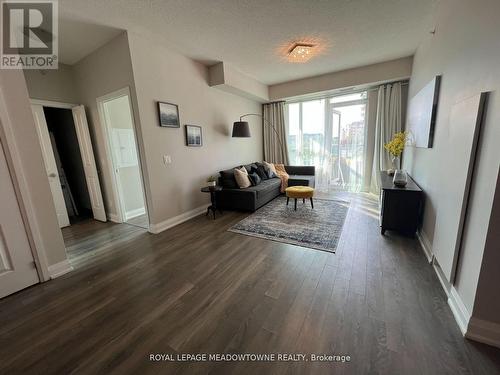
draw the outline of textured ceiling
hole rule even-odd
[[[272,84],[393,59],[413,54],[423,36],[433,28],[433,16],[437,0],[219,0],[59,0],[59,11],[62,19],[70,19],[120,29],[127,29],[148,37],[163,41],[183,54],[208,65],[223,61],[266,84]],[[323,54],[304,64],[295,64],[284,61],[277,52],[284,44],[310,37],[324,40],[327,47]],[[73,48],[85,43],[90,38],[87,32],[71,34]],[[97,40],[106,39],[106,31],[101,30],[92,37]]]

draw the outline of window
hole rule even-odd
[[[365,121],[367,97],[367,92],[363,92],[328,98],[287,104],[287,139],[290,159],[290,163],[296,165],[316,165],[317,188],[324,190],[337,190],[360,191],[363,185],[366,154],[365,149],[365,136],[366,132]]]

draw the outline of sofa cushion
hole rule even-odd
[[[270,178],[269,177],[265,169],[263,164],[259,163],[257,163],[257,167],[256,172],[262,180],[266,180]]]
[[[244,190],[256,191],[257,199],[262,195],[265,195],[270,193],[274,190],[280,188],[281,184],[281,180],[278,178],[274,178],[262,181],[259,185],[250,187]]]
[[[269,163],[265,161],[264,160],[263,164],[267,174],[268,174],[268,177],[271,178],[277,177],[277,175],[275,167],[273,163]]]
[[[252,184],[252,186],[256,186],[260,184],[262,180],[261,179],[257,172],[253,172],[248,175],[250,180]]]
[[[252,184],[249,178],[247,170],[243,167],[239,168],[235,168],[234,171],[234,175],[238,186],[242,189],[252,186]]]
[[[236,180],[234,176],[234,168],[230,168],[232,169],[224,170],[219,172],[221,177],[220,178],[220,183],[223,188],[231,189],[235,189],[239,188],[237,184]]]
[[[244,165],[244,166],[248,173],[249,174],[253,172],[253,170],[257,169],[257,167],[256,163],[250,163],[252,164]]]
[[[315,185],[315,177],[310,175],[289,175],[288,184],[288,186],[307,186],[314,187]]]

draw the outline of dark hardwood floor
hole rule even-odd
[[[229,227],[247,215],[228,211],[214,221],[202,215],[158,235],[152,235],[134,226],[89,222],[76,225],[64,234],[75,270],[55,280],[29,288],[0,301],[0,374],[96,374],[205,374],[496,374],[500,373],[500,350],[465,340],[458,329],[435,274],[415,241],[389,233],[384,237],[379,233],[376,204],[360,194],[353,200],[336,254],[308,249],[228,232]],[[302,362],[150,362],[149,355],[156,353],[289,353],[350,355],[349,363]]]

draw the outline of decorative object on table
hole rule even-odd
[[[217,177],[215,176],[209,176],[206,181],[209,187],[216,186],[217,182]]]
[[[478,151],[480,138],[487,133],[480,134],[485,130],[485,119],[488,115],[487,110],[488,92],[481,92],[468,97],[453,104],[449,116],[449,132],[447,136],[447,143],[455,146],[447,151],[444,156],[444,161],[445,168],[442,168],[439,183],[439,189],[444,192],[440,198],[436,218],[436,224],[433,242],[434,255],[449,283],[453,284],[455,279],[457,266],[465,238],[463,234],[467,218],[470,214],[470,208],[469,201],[474,178],[474,171],[479,155]],[[497,167],[487,172],[498,175],[498,159]]]
[[[328,200],[320,199],[321,203],[313,210],[309,209],[295,211],[286,206],[286,198],[282,196],[273,200],[229,229],[232,232],[255,237],[263,238],[275,241],[335,253],[349,208],[349,202],[338,200]]]
[[[288,207],[289,202],[289,198],[294,198],[294,210],[297,211],[297,199],[302,199],[304,204],[306,198],[310,200],[311,208],[314,209],[313,198],[314,192],[314,188],[306,186],[292,186],[285,189],[287,199],[286,203]]]
[[[394,185],[392,178],[384,171],[380,171],[381,182],[380,199],[380,208],[381,206],[380,218],[381,234],[384,235],[386,230],[394,230],[405,234],[414,236],[417,230],[420,221],[423,204],[423,190],[408,176],[408,183],[404,189]]]
[[[394,172],[393,184],[398,187],[402,187],[401,188],[406,186],[408,181],[408,176],[406,171],[402,169],[396,169],[395,174]]]
[[[414,144],[416,147],[427,148],[432,148],[433,146],[434,129],[435,127],[440,88],[441,76],[437,76],[427,84],[409,101],[408,116],[408,129],[411,133]]]
[[[212,211],[214,220],[216,219],[216,213],[217,209],[222,215],[222,211],[221,209],[217,207],[216,200],[216,193],[222,190],[222,187],[218,186],[207,186],[209,187],[205,187],[201,188],[201,192],[208,193],[210,193],[211,203],[211,205],[207,207],[207,211],[206,216]]]
[[[405,147],[407,138],[407,132],[399,132],[393,135],[392,140],[385,144],[384,143],[384,148],[391,154],[393,167],[386,172],[391,176],[395,174],[395,171],[399,169],[400,157]]]
[[[158,110],[160,125],[161,127],[180,128],[179,111],[178,106],[175,104],[164,102],[158,102]]]
[[[271,122],[264,118],[262,114],[249,113],[240,116],[240,120],[233,123],[232,137],[240,138],[244,138],[251,137],[250,129],[248,121],[243,121],[243,118],[251,116],[256,116],[262,118],[263,124],[269,127],[273,131],[275,135],[275,139],[279,145],[281,154],[284,155],[288,155],[287,149],[281,140],[282,136],[278,132],[275,126]]]
[[[186,146],[191,147],[201,147],[202,145],[202,130],[200,126],[192,125],[185,125]]]

